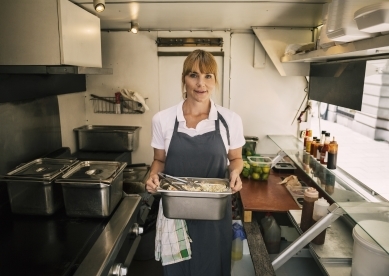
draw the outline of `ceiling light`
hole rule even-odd
[[[105,0],[93,0],[93,4],[95,9],[97,12],[101,12],[105,10]]]
[[[132,33],[136,33],[134,34],[138,33],[139,29],[139,24],[135,22],[131,22],[131,29],[130,29]]]

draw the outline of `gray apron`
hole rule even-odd
[[[186,220],[189,234],[192,240],[191,246],[192,252],[192,258],[186,261],[164,266],[164,276],[226,276],[231,274],[232,221],[231,200],[231,196],[229,196],[226,210],[224,218],[218,221],[204,220]],[[228,127],[223,117],[218,113],[218,118],[215,122],[215,130],[204,134],[192,137],[184,133],[178,132],[178,122],[176,118],[174,130],[165,162],[165,173],[175,176],[182,177],[225,178],[227,170],[227,153],[221,135],[219,122],[221,121],[227,130],[228,144],[229,142],[229,132]]]

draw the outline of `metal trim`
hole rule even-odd
[[[120,249],[120,247],[130,231],[133,223],[137,221],[137,213],[139,209],[141,198],[138,194],[124,197],[118,208],[113,215],[95,243],[73,276],[88,276],[107,275]]]
[[[113,74],[113,68],[84,67],[80,66],[57,66],[35,65],[0,65],[0,73],[5,74],[77,74],[100,75],[108,75]]]

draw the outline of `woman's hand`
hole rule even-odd
[[[160,184],[159,177],[157,174],[152,174],[148,179],[146,182],[146,188],[148,192],[152,193],[156,193],[158,188]]]
[[[242,171],[243,167],[242,152],[242,147],[228,151],[228,156],[230,163],[229,167],[230,175],[230,186],[232,190],[232,193],[236,193],[242,189],[242,182],[240,178],[240,174]]]
[[[232,193],[235,193],[241,190],[242,188],[242,182],[239,173],[235,172],[237,171],[232,171],[230,174],[230,186],[232,190]]]

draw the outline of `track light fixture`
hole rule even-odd
[[[96,11],[100,13],[101,12],[105,10],[105,0],[93,0],[93,5]]]
[[[136,33],[134,34],[138,33],[139,29],[139,24],[136,22],[131,22],[131,29],[130,29],[132,33]]]

